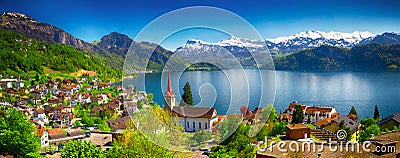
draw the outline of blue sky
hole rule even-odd
[[[75,36],[89,42],[99,39],[104,35],[114,31],[126,34],[131,37],[134,38],[143,27],[156,18],[173,10],[191,6],[210,6],[222,8],[237,14],[245,19],[256,28],[263,38],[272,38],[291,35],[302,31],[311,30],[329,31],[352,32],[357,30],[362,31],[369,31],[373,33],[394,32],[400,32],[400,9],[398,9],[400,2],[397,0],[350,0],[321,0],[317,1],[313,0],[285,0],[253,0],[249,1],[241,0],[176,0],[172,1],[164,0],[143,0],[139,1],[101,0],[92,1],[86,0],[2,0],[0,3],[0,12],[13,11],[26,14],[39,21],[45,22],[61,28]],[[220,33],[215,33],[205,36],[202,30],[193,30],[187,32],[177,33],[166,42],[161,44],[169,49],[173,49],[182,44],[189,38],[195,38],[210,42],[215,42],[228,37]]]

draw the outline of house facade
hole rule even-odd
[[[293,116],[293,115],[295,111],[295,106],[299,105],[302,107],[304,119],[304,122],[309,122],[313,123],[327,118],[334,118],[339,116],[339,114],[334,107],[316,106],[309,106],[302,104],[300,104],[296,102],[291,102],[288,107],[285,111],[284,114],[287,114]]]
[[[310,127],[307,126],[303,124],[289,124],[287,125],[286,126],[286,138],[290,140],[295,140],[302,139],[310,137],[311,131]]]
[[[189,106],[177,106],[172,109],[172,113],[178,117],[177,122],[183,126],[186,132],[194,132],[200,130],[211,130],[211,128],[214,122],[218,122],[218,117],[216,109],[212,108],[195,107]]]
[[[200,130],[209,130],[211,129],[213,124],[218,121],[218,116],[217,112],[215,108],[196,107],[190,106],[177,106],[175,96],[173,91],[172,88],[170,80],[170,74],[168,71],[168,87],[164,95],[164,109],[167,110],[171,111],[172,114],[178,117],[176,121],[184,127],[185,131],[190,132],[194,132]]]
[[[41,146],[45,146],[49,145],[49,133],[47,129],[43,126],[39,125],[38,127],[37,125],[37,130],[36,132],[40,138],[40,144]]]

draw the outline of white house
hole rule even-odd
[[[7,106],[11,105],[9,102],[5,101],[1,101],[0,104],[0,106]]]
[[[49,134],[45,127],[43,126],[39,126],[41,125],[37,126],[37,131],[36,131],[37,133],[40,137],[40,144],[41,146],[45,146],[49,145]]]
[[[2,83],[2,87],[5,88],[12,88],[13,86],[13,82],[17,82],[19,80],[15,79],[1,79],[0,82]]]
[[[38,121],[41,125],[49,123],[49,121],[46,115],[44,110],[42,109],[38,109],[34,111],[33,114],[33,119]]]
[[[212,108],[197,107],[187,106],[176,106],[172,109],[172,113],[177,115],[178,117],[177,122],[183,126],[185,130],[185,131],[189,131],[194,132],[198,130],[211,130],[211,128],[215,122],[218,122],[218,115],[216,109]]]
[[[172,89],[170,79],[170,74],[168,71],[168,87],[164,95],[164,109],[173,112],[171,113],[175,115],[179,118],[177,118],[177,122],[183,126],[186,132],[187,131],[194,132],[198,130],[210,130],[214,124],[214,122],[218,122],[218,115],[216,109],[212,108],[199,107],[187,106],[177,106],[175,96]]]
[[[24,86],[24,82],[20,81],[16,82],[15,82],[14,86],[17,88],[23,88]]]
[[[54,114],[53,119],[58,119],[60,114],[63,113],[72,113],[72,109],[71,107],[64,104],[61,104],[53,110]]]
[[[304,122],[315,122],[328,118],[332,118],[339,117],[339,114],[334,107],[322,106],[309,106],[302,104],[300,104],[296,102],[291,102],[293,103],[290,103],[288,108],[285,111],[286,114],[293,115],[295,110],[295,106],[298,105],[300,105],[303,111],[304,118]],[[310,121],[308,120],[310,117]]]

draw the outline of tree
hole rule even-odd
[[[109,132],[110,130],[111,132],[111,129],[108,124],[104,119],[100,124],[98,124],[97,128],[103,131]]]
[[[105,156],[106,157],[114,158],[125,157],[152,157],[169,158],[173,156],[173,154],[172,153],[168,151],[168,149],[158,146],[148,139],[137,130],[130,130],[126,129],[123,135],[124,136],[119,137],[112,149],[107,152]]]
[[[345,136],[348,136],[344,139],[348,140],[349,140],[349,139],[351,136],[353,132],[350,131],[350,128],[346,127],[346,124],[344,120],[340,120],[342,121],[339,123],[339,129],[342,130],[346,131],[347,135]]]
[[[35,84],[34,80],[31,80],[31,86],[35,85]]]
[[[378,135],[382,132],[381,131],[378,125],[377,124],[373,124],[369,126],[366,129],[361,132],[359,139],[361,141],[365,141],[369,140],[372,134],[374,135]]]
[[[38,72],[35,77],[35,82],[36,80],[39,84],[40,79],[39,74],[38,76]]]
[[[102,120],[103,119],[105,118],[105,114],[104,110],[100,110],[99,112],[99,116]]]
[[[270,104],[265,108],[263,109],[261,119],[266,122],[267,121],[276,121],[276,119],[275,119],[277,115],[276,111],[273,105],[271,104]]]
[[[346,124],[345,124],[344,120],[341,120],[340,124],[339,122],[339,129],[343,129],[346,128]]]
[[[353,105],[349,113],[350,114],[352,114],[357,115],[357,114],[356,110],[354,106]]]
[[[209,157],[214,158],[226,156],[224,157],[239,157],[243,158],[250,157],[255,157],[255,153],[254,146],[250,145],[251,143],[251,139],[247,135],[250,129],[250,126],[244,125],[246,124],[241,123],[234,133],[225,140],[221,142],[221,146],[217,146],[212,148],[212,152]]]
[[[207,131],[199,130],[201,131],[196,131],[196,132],[191,139],[191,140],[195,141],[200,144],[201,143],[205,143],[205,141],[210,140],[212,137],[211,132]]]
[[[264,124],[262,127],[255,136],[255,138],[259,141],[265,140],[265,136],[266,138],[271,132],[268,127],[269,127],[269,124]]]
[[[81,119],[81,123],[85,124],[86,127],[93,127],[94,125],[94,120],[93,119],[86,116],[85,116]]]
[[[190,84],[188,83],[190,82],[186,82],[186,83],[183,89],[184,91],[183,95],[182,93],[182,98],[183,102],[187,105],[194,106],[193,101],[192,93]]]
[[[374,118],[377,122],[378,121],[380,120],[380,116],[379,112],[378,107],[379,106],[375,105]]]
[[[286,130],[286,122],[284,121],[280,122],[275,122],[272,130],[273,134],[276,135],[283,134]]]
[[[154,93],[148,93],[147,96],[147,102],[150,102],[148,103],[153,102],[154,95],[152,94]]]
[[[36,127],[30,122],[26,118],[25,114],[22,113],[13,108],[11,108],[1,111],[0,112],[0,152],[6,152],[15,155],[23,157],[29,157],[27,156],[37,155],[38,151],[40,147],[39,138],[35,134]]]
[[[241,122],[242,120],[235,116],[229,115],[228,116],[228,117],[221,122],[217,124],[216,129],[220,132],[221,136],[221,140],[223,140],[229,137],[235,130]]]
[[[82,126],[80,120],[76,120],[75,123],[76,128],[77,127],[81,127]]]
[[[371,134],[378,135],[379,135],[381,131],[380,130],[379,126],[376,124],[376,120],[372,118],[366,118],[361,121],[362,129],[364,130],[360,133],[359,140],[362,141],[370,140],[369,139],[371,135]]]
[[[61,152],[61,157],[64,158],[76,157],[85,158],[92,158],[97,157],[95,158],[100,158],[104,157],[103,153],[101,148],[98,147],[90,142],[78,140],[73,140],[75,141],[68,141],[65,145]]]
[[[362,120],[361,119],[361,124],[363,129],[365,129],[370,126],[376,123],[376,120],[372,118],[367,118]]]
[[[303,109],[302,109],[301,105],[297,105],[296,104],[295,109],[293,116],[292,123],[296,124],[297,123],[303,123],[304,117],[303,113]]]

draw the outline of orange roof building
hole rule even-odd
[[[321,120],[323,120],[327,118],[336,118],[340,116],[339,114],[334,107],[324,106],[310,106],[302,104],[300,104],[296,102],[291,102],[288,107],[285,111],[284,113],[286,114],[293,115],[295,111],[295,107],[299,105],[300,105],[303,111],[304,118],[304,122],[317,122]]]

